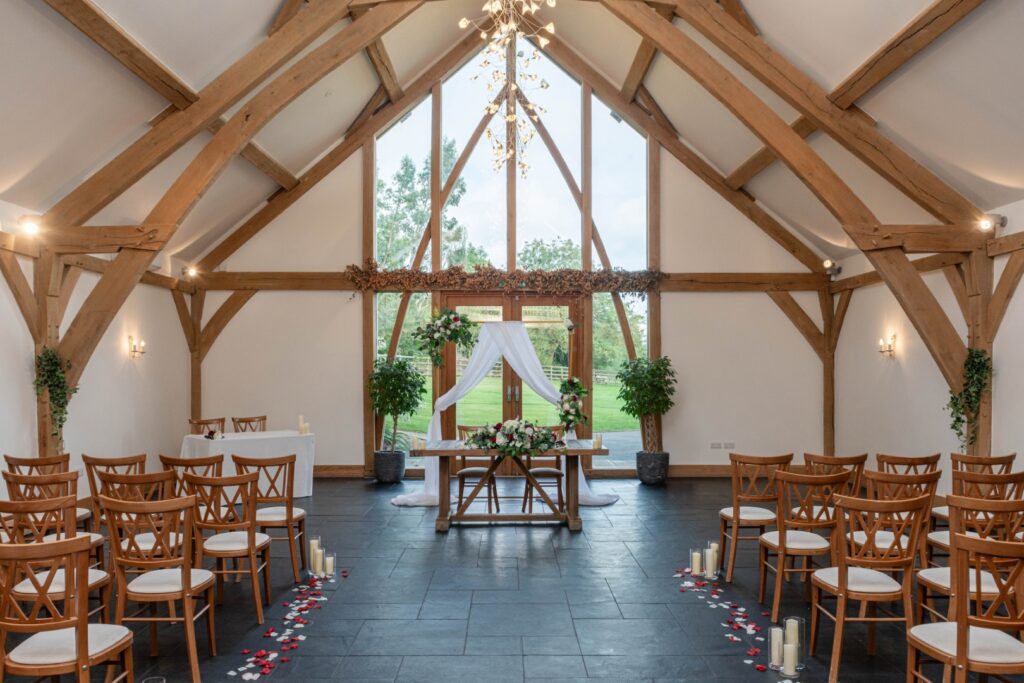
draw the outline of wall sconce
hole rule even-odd
[[[895,353],[896,343],[896,335],[892,334],[887,342],[883,337],[879,339],[878,352],[884,356],[893,357]]]
[[[140,339],[137,343],[131,335],[128,339],[129,357],[135,360],[146,353],[146,342]]]

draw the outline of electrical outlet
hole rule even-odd
[[[722,447],[722,443],[720,442],[713,442],[709,445],[711,449],[721,449]]]
[[[735,449],[735,443],[733,442],[725,442],[722,446],[726,449]]]

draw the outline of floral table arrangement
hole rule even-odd
[[[527,455],[534,455],[563,445],[551,429],[520,419],[514,419],[484,427],[471,434],[464,442],[466,447],[497,451],[500,457],[509,457],[520,458]]]
[[[412,334],[420,349],[429,354],[434,366],[440,366],[443,361],[443,351],[446,342],[453,342],[457,346],[465,350],[471,349],[474,342],[473,329],[477,325],[468,318],[444,307],[439,313],[433,316],[429,322],[415,329]]]
[[[560,386],[560,402],[558,408],[558,420],[565,428],[566,433],[575,430],[577,426],[588,422],[588,418],[583,412],[583,398],[589,393],[578,377],[572,377],[562,382]]]

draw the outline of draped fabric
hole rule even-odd
[[[484,379],[497,361],[503,358],[524,382],[540,396],[556,406],[560,401],[560,394],[547,378],[523,323],[518,321],[490,322],[482,324],[478,340],[462,377],[451,390],[438,398],[427,434],[428,441],[441,440],[441,413],[459,401]],[[392,504],[402,506],[436,506],[438,502],[439,470],[437,457],[426,457],[424,485],[421,491],[399,496],[392,499]],[[590,490],[580,462],[579,467],[579,501],[581,505],[592,506],[608,505],[618,500],[618,496],[593,494]],[[563,472],[567,462],[563,460]]]

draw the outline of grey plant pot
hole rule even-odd
[[[636,463],[637,475],[640,481],[646,485],[661,485],[666,481],[669,461],[669,454],[666,452],[653,452],[639,451],[636,455]]]
[[[387,484],[397,483],[403,480],[405,472],[406,460],[406,454],[402,451],[374,451],[374,473],[378,483]]]

